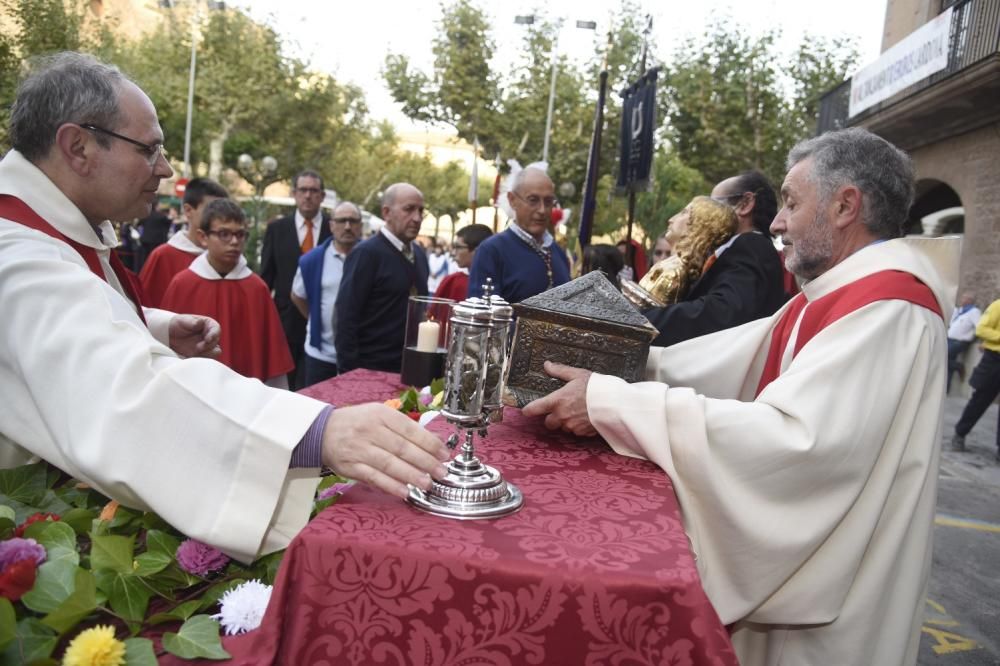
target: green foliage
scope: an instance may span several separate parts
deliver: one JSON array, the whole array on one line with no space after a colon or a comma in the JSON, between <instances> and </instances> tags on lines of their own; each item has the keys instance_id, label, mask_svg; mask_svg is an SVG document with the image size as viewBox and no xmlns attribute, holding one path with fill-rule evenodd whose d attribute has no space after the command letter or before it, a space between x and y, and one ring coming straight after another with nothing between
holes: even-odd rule
<instances>
[{"instance_id":1,"label":"green foliage","mask_svg":"<svg viewBox=\"0 0 1000 666\"><path fill-rule=\"evenodd\" d=\"M16 603L0 596L0 664L55 663L55 651L83 627L111 623L125 644L128 666L156 664L151 640L136 636L162 623L182 623L178 631L164 633L163 649L184 658L226 659L230 656L221 647L218 623L209 617L225 592L252 578L271 584L275 578L284 552L272 553L247 566L231 561L224 571L203 578L183 571L175 558L184 537L153 513L143 513L108 504L108 499L44 463L0 470L0 521L4 539L13 537L13 526L22 524L24 537L33 539L46 550L46 561L37 569L34 585ZM49 517L27 525L24 518L38 514L40 507L67 506L66 516L75 515L74 523ZM320 483L323 489L345 481L339 476L328 476ZM338 501L339 493L315 504L317 511ZM114 516L100 518L98 508L115 506Z\"/></svg>"},{"instance_id":2,"label":"green foliage","mask_svg":"<svg viewBox=\"0 0 1000 666\"><path fill-rule=\"evenodd\" d=\"M792 59L788 60L777 49L778 31L771 31L759 36L750 36L739 25L720 17L700 37L688 39L676 49L665 80L664 95L667 119L666 135L684 162L699 171L712 183L748 169L760 169L773 181L780 182L788 149L814 132L820 94L845 78L857 57L849 40L826 40L806 36Z\"/></svg>"},{"instance_id":3,"label":"green foliage","mask_svg":"<svg viewBox=\"0 0 1000 666\"><path fill-rule=\"evenodd\" d=\"M186 620L177 633L167 632L163 635L163 644L165 649L171 653L185 659L205 658L218 660L232 657L221 646L219 634L219 625L206 615L199 615Z\"/></svg>"},{"instance_id":4,"label":"green foliage","mask_svg":"<svg viewBox=\"0 0 1000 666\"><path fill-rule=\"evenodd\" d=\"M499 76L491 69L490 62L496 45L489 32L489 20L485 13L468 0L456 0L450 4L443 4L438 33L433 42L434 66L430 75L412 69L406 56L390 54L386 57L384 76L394 100L403 103L404 113L417 120L448 124L455 128L459 136L471 143L477 136L487 155L495 153L500 147L497 138L500 109L496 92L500 84Z\"/></svg>"},{"instance_id":5,"label":"green foliage","mask_svg":"<svg viewBox=\"0 0 1000 666\"><path fill-rule=\"evenodd\" d=\"M9 120L9 109L13 101L23 62L32 57L67 50L81 50L108 55L114 50L110 29L113 23L96 17L86 10L83 1L76 0L0 0L0 13L5 13L9 20L4 30L0 31L0 155L9 148L8 124Z\"/></svg>"},{"instance_id":6,"label":"green foliage","mask_svg":"<svg viewBox=\"0 0 1000 666\"><path fill-rule=\"evenodd\" d=\"M184 537L165 524L157 515L118 508L110 519L99 519L96 508L108 505L107 498L41 463L0 471L0 521L20 525L42 507L62 506L77 519L73 521L43 519L25 526L23 533L46 549L46 561L38 567L34 584L16 603L0 597L0 664L48 663L63 638L73 636L83 626L111 622L123 640L164 622L183 623L178 632L165 634L163 644L168 652L189 658L223 659L229 657L221 648L218 623L209 617L224 592L253 577L270 584L274 579L283 553L271 554L247 566L231 562L222 573L202 578L181 570L175 555ZM156 664L150 640L131 637L125 641L129 664ZM13 529L7 529L3 538L13 537ZM343 480L332 476L330 483Z\"/></svg>"}]
</instances>

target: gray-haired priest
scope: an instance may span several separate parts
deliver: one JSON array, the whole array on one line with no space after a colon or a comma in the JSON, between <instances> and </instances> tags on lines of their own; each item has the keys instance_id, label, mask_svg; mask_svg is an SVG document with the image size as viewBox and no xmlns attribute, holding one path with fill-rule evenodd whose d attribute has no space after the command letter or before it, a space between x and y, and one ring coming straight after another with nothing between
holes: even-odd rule
<instances>
[{"instance_id":1,"label":"gray-haired priest","mask_svg":"<svg viewBox=\"0 0 1000 666\"><path fill-rule=\"evenodd\" d=\"M806 281L801 293L771 317L650 352L646 383L628 384L618 379L562 366L548 366L549 373L569 381L565 387L525 407L526 415L545 415L546 425L579 433L599 432L618 453L654 460L673 480L705 589L724 623L729 624L741 665L915 664L924 598L929 573L943 397L946 379L945 326L953 299L958 241L900 238L915 189L910 158L887 142L863 129L848 129L804 141L791 151L782 192L784 203L771 228L784 239L787 267Z\"/></svg>"}]
</instances>

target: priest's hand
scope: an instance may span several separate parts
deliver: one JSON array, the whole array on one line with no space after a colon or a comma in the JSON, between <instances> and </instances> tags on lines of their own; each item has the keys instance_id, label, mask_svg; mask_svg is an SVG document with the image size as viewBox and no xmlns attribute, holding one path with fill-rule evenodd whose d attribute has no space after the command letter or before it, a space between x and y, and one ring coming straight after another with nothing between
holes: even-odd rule
<instances>
[{"instance_id":1,"label":"priest's hand","mask_svg":"<svg viewBox=\"0 0 1000 666\"><path fill-rule=\"evenodd\" d=\"M545 426L550 429L562 429L580 436L593 436L598 434L590 421L586 401L587 386L592 371L546 361L543 367L548 375L567 382L564 386L546 396L531 402L522 409L523 414L530 417L545 416Z\"/></svg>"},{"instance_id":2,"label":"priest's hand","mask_svg":"<svg viewBox=\"0 0 1000 666\"><path fill-rule=\"evenodd\" d=\"M204 316L180 314L174 316L169 323L169 346L174 352L183 357L197 357L214 358L222 354L219 346L220 334L220 325L213 319Z\"/></svg>"},{"instance_id":3,"label":"priest's hand","mask_svg":"<svg viewBox=\"0 0 1000 666\"><path fill-rule=\"evenodd\" d=\"M431 486L431 476L439 480L447 473L442 462L451 459L451 454L442 441L405 415L382 404L372 403L352 407L336 408L328 419L323 435L322 462L339 475L367 483L388 493L404 498L408 495L407 483L428 491Z\"/></svg>"}]
</instances>

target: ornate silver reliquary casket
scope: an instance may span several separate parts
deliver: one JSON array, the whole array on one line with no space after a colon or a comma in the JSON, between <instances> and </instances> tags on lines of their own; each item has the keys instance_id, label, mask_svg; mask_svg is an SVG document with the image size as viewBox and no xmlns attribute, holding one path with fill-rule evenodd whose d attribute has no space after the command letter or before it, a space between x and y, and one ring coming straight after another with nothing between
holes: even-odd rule
<instances>
[{"instance_id":1,"label":"ornate silver reliquary casket","mask_svg":"<svg viewBox=\"0 0 1000 666\"><path fill-rule=\"evenodd\" d=\"M547 375L542 364L547 360L619 377L629 382L642 381L650 345L658 332L601 273L595 271L513 305L517 319L511 354L506 401L520 407L559 388L564 383Z\"/></svg>"}]
</instances>

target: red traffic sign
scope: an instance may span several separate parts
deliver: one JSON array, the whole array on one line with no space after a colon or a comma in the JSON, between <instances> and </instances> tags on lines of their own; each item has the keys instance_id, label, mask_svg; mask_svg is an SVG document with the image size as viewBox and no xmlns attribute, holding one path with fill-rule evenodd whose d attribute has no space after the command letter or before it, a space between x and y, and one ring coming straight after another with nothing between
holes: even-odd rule
<instances>
[{"instance_id":1,"label":"red traffic sign","mask_svg":"<svg viewBox=\"0 0 1000 666\"><path fill-rule=\"evenodd\" d=\"M179 178L176 182L174 186L174 190L177 197L183 198L189 179L187 178Z\"/></svg>"}]
</instances>

